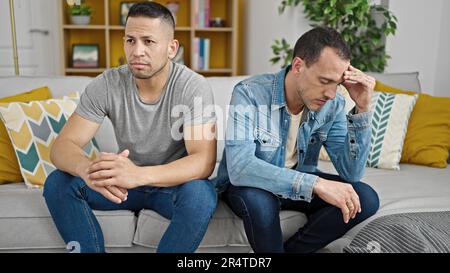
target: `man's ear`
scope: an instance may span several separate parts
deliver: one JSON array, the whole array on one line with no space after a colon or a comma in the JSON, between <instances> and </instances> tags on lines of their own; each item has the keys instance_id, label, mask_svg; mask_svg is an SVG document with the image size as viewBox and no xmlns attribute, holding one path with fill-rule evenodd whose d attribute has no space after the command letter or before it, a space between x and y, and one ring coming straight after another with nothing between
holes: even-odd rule
<instances>
[{"instance_id":1,"label":"man's ear","mask_svg":"<svg viewBox=\"0 0 450 273\"><path fill-rule=\"evenodd\" d=\"M296 73L301 73L302 71L306 66L305 62L299 57L294 57L292 61L292 71Z\"/></svg>"},{"instance_id":2,"label":"man's ear","mask_svg":"<svg viewBox=\"0 0 450 273\"><path fill-rule=\"evenodd\" d=\"M179 47L179 41L175 39L174 39L169 43L168 48L168 53L169 59L173 59L176 55Z\"/></svg>"}]
</instances>

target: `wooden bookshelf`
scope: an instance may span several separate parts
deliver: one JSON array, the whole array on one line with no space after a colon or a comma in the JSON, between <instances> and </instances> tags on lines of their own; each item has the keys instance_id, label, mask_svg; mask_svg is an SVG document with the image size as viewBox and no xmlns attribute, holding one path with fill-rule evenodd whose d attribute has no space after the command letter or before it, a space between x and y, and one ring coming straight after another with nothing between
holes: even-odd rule
<instances>
[{"instance_id":1,"label":"wooden bookshelf","mask_svg":"<svg viewBox=\"0 0 450 273\"><path fill-rule=\"evenodd\" d=\"M120 24L120 3L125 2L137 2L132 0L86 0L86 4L92 7L94 11L89 25L71 25L67 11L68 7L65 0L59 0L59 7L61 30L61 42L63 46L61 52L61 72L65 75L80 75L95 76L110 68L119 66L125 63L125 58L123 50L123 39L125 27ZM210 70L196 70L197 72L206 76L231 76L238 75L238 63L239 49L238 44L239 32L239 24L238 6L242 8L241 0L210 0L210 18L220 17L225 19L225 27L211 27L201 28L196 26L193 0L178 0L180 6L177 17L175 37L184 47L184 62L188 67L192 67L192 57L194 53L193 41L195 37L210 39ZM99 68L72 68L72 45L81 43L99 45ZM168 0L155 0L164 5Z\"/></svg>"}]
</instances>

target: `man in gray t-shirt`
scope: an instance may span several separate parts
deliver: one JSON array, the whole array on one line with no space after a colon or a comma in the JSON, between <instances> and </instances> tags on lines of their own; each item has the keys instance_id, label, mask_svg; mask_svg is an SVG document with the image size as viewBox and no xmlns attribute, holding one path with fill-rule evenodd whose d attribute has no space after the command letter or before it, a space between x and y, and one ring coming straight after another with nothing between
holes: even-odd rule
<instances>
[{"instance_id":1,"label":"man in gray t-shirt","mask_svg":"<svg viewBox=\"0 0 450 273\"><path fill-rule=\"evenodd\" d=\"M157 252L192 252L196 250L202 239L216 207L217 199L213 184L207 179L214 169L216 156L215 117L212 91L205 78L182 65L171 62L178 49L178 41L174 39L174 20L170 12L163 6L154 2L144 2L133 5L129 12L125 29L124 50L129 64L105 72L93 80L87 87L74 114L70 118L53 145L51 152L52 161L58 169L47 178L44 187L44 197L57 228L66 243L74 241L79 243L81 252L105 252L102 230L91 210L131 210L137 212L143 209L152 209L171 221L158 246ZM118 154L102 153L95 161L84 156L82 148L95 134L106 116L111 120L119 147Z\"/></svg>"},{"instance_id":2,"label":"man in gray t-shirt","mask_svg":"<svg viewBox=\"0 0 450 273\"><path fill-rule=\"evenodd\" d=\"M168 62L169 70L169 77L159 97L152 101L146 101L140 97L139 92L136 86L136 81L127 65L107 71L90 83L81 97L80 102L75 112L82 117L93 122L100 124L106 116L112 121L120 152L126 149L130 151L129 159L139 166L151 166L165 164L179 159L188 155L182 133L185 126L192 126L216 122L213 110L213 97L209 85L205 79L183 65Z\"/></svg>"}]
</instances>

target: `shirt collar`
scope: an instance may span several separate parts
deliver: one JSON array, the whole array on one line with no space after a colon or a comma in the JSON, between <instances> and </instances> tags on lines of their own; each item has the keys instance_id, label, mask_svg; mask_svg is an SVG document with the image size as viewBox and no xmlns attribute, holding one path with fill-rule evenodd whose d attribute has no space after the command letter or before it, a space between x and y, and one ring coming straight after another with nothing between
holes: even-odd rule
<instances>
[{"instance_id":1,"label":"shirt collar","mask_svg":"<svg viewBox=\"0 0 450 273\"><path fill-rule=\"evenodd\" d=\"M278 110L284 107L287 107L287 105L285 97L285 78L287 74L290 70L292 65L288 65L287 67L283 69L275 75L275 79L273 84L272 93L272 111ZM316 113L312 111L310 111L305 105L304 111L304 115L302 115L308 119L313 118L315 121L315 117Z\"/></svg>"},{"instance_id":2,"label":"shirt collar","mask_svg":"<svg viewBox=\"0 0 450 273\"><path fill-rule=\"evenodd\" d=\"M281 108L286 106L285 92L284 90L285 82L285 78L287 74L291 67L291 65L290 65L283 69L275 75L275 79L273 84L272 93L272 110L277 110Z\"/></svg>"}]
</instances>

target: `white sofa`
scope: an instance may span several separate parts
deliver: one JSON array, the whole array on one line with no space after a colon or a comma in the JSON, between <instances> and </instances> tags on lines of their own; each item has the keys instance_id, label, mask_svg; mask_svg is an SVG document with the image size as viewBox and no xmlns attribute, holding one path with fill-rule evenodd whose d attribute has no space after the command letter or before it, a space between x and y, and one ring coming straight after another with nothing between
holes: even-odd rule
<instances>
[{"instance_id":1,"label":"white sofa","mask_svg":"<svg viewBox=\"0 0 450 273\"><path fill-rule=\"evenodd\" d=\"M401 165L401 171L388 171L368 168L363 180L374 187L379 194L381 203L379 212L351 230L342 238L333 242L320 252L342 252L344 247L349 245L352 239L365 224L382 215L416 211L450 211L450 169L434 169L421 166ZM65 251L65 245L58 233L49 214L40 190L26 188L24 183L0 185L0 252L58 252ZM129 211L95 211L103 230L107 252L154 252L163 233L170 222L151 210L142 210L137 215ZM198 252L251 252L246 238L242 223L221 200L209 226ZM56 98L72 91L82 92L91 79L87 77L0 77L0 97L5 97L42 86L48 86ZM222 159L223 137L227 106L229 102L234 85L246 77L213 77L208 79L213 89L216 104L219 105L218 118L219 141L217 163ZM284 238L286 239L297 231L306 221L304 214L292 211L281 211L280 216ZM101 127L95 138L102 151L117 152L117 146L111 124L108 120ZM334 172L332 165L327 162L320 162L319 166L322 171ZM420 88L418 81L410 84L411 88Z\"/></svg>"}]
</instances>

